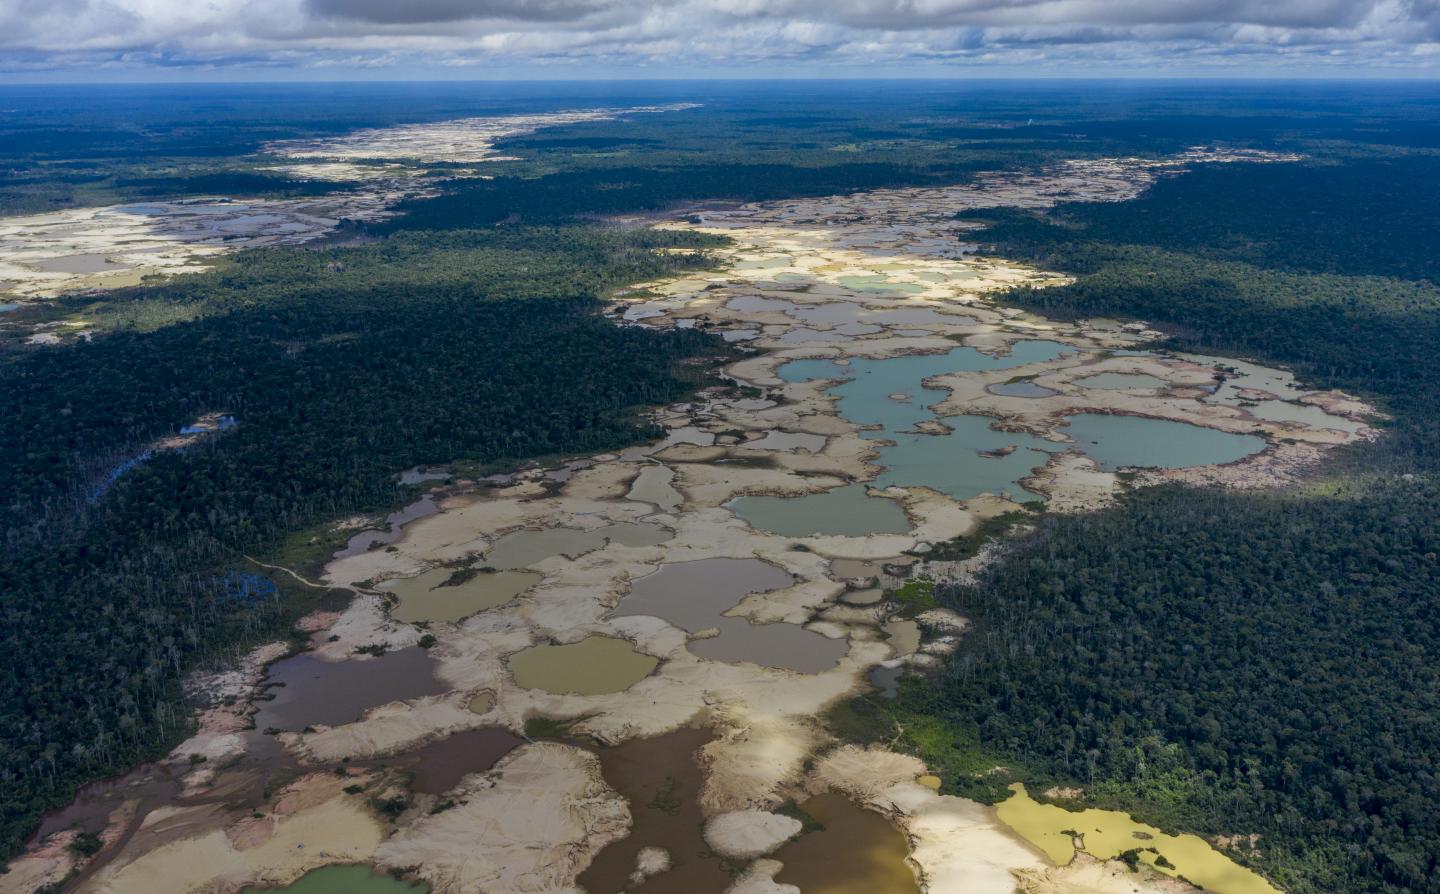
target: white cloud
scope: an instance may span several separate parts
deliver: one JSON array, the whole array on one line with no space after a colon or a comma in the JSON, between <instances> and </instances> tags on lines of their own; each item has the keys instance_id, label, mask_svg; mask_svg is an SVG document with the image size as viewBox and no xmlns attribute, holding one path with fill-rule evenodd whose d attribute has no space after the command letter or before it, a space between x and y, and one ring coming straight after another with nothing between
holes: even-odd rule
<instances>
[{"instance_id":1,"label":"white cloud","mask_svg":"<svg viewBox=\"0 0 1440 894\"><path fill-rule=\"evenodd\" d=\"M623 75L628 66L663 65L667 70L700 73L713 66L744 66L758 60L803 60L813 74L829 66L884 65L1102 66L1140 68L1156 64L1220 70L1243 59L1247 65L1405 65L1432 72L1440 35L1440 0L267 0L0 0L0 71L103 65L142 69L152 65L283 66L306 68L591 63Z\"/></svg>"}]
</instances>

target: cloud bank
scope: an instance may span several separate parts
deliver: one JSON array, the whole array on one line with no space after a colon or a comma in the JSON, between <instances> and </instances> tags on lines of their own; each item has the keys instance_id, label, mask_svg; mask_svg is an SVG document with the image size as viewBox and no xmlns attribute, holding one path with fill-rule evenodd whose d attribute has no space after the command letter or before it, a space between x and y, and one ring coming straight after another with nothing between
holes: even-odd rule
<instances>
[{"instance_id":1,"label":"cloud bank","mask_svg":"<svg viewBox=\"0 0 1440 894\"><path fill-rule=\"evenodd\" d=\"M942 74L991 70L1010 74L1117 73L1380 73L1430 75L1440 72L1440 0L0 0L0 72L273 69L320 74L327 70L473 71L475 76L573 72L645 75L888 73Z\"/></svg>"}]
</instances>

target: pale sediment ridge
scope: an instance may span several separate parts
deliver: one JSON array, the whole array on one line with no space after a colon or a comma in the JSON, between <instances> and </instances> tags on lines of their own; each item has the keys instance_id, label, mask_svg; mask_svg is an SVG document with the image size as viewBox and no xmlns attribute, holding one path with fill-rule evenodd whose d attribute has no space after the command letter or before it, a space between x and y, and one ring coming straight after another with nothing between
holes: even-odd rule
<instances>
[{"instance_id":1,"label":"pale sediment ridge","mask_svg":"<svg viewBox=\"0 0 1440 894\"><path fill-rule=\"evenodd\" d=\"M913 883L926 892L1086 891L1171 890L1181 883L1099 862L1052 866L981 805L940 794L922 762L908 756L835 747L817 719L828 705L865 689L871 671L903 674L935 666L965 632L965 620L942 610L911 617L883 592L906 576L964 574L954 563L924 563L932 544L970 533L979 521L1041 499L1055 512L1106 506L1123 487L1196 476L1246 487L1278 482L1331 446L1367 437L1362 406L1331 393L1305 390L1276 370L1235 368L1218 389L1214 360L1146 353L1156 334L1142 324L1059 324L994 301L1007 286L1061 282L1060 276L995 258L974 257L959 240L966 209L1130 199L1178 161L1073 162L1041 173L988 175L959 188L885 191L695 212L701 222L665 224L729 235L723 269L649 284L616 299L615 316L634 325L754 332L753 351L724 371L739 387L713 388L656 416L672 434L659 443L566 464L563 475L536 468L485 490L459 482L437 487L439 512L410 520L386 548L343 552L327 566L327 583L365 591L343 614L315 626L315 661L356 661L355 648L402 650L426 637L440 690L403 694L349 722L284 731L280 741L303 766L353 764L404 755L467 730L547 731L612 746L691 729L706 731L697 758L701 774L682 809L746 832L738 890L785 890L784 848L765 835L786 825L770 818L782 805L833 790L887 816L904 833ZM583 749L554 743L517 748L489 770L465 775L451 793L409 792L410 806L384 823L351 795L319 804L353 828L358 839L327 860L412 869L436 891L520 889L519 872L541 872L548 890L570 889L593 856L628 833L634 812ZM1199 427L1238 451L1185 455L1210 465L1177 468L1166 437L1143 443L1135 483L1068 433L1079 416ZM870 533L749 524L739 512L749 498L805 498L859 485L904 514ZM180 839L212 854L226 874L206 880L215 889L296 877L316 859L262 866L263 848L214 850L245 819L218 809ZM85 887L98 891L140 890L127 879L194 878L192 852L176 845L121 848ZM491 600L446 606L446 589L467 600L466 583L496 567L529 576ZM663 891L668 857L635 841L636 878ZM813 667L770 657L763 637L820 646ZM593 675L535 664L592 650ZM1104 375L1143 376L1146 388L1108 388ZM424 595L423 619L406 621L406 592ZM1255 411L1276 402L1325 414ZM299 829L298 813L269 833ZM541 870L530 862L534 853L556 857ZM605 878L624 874L607 856Z\"/></svg>"},{"instance_id":2,"label":"pale sediment ridge","mask_svg":"<svg viewBox=\"0 0 1440 894\"><path fill-rule=\"evenodd\" d=\"M498 159L494 144L505 138L529 134L545 128L608 120L634 114L676 111L699 107L692 102L650 106L566 110L546 113L461 118L446 121L361 130L338 137L276 141L266 145L261 152L286 162L278 168L287 173L319 179L349 179L393 176L395 163L409 165L412 173L420 173L425 166L474 164Z\"/></svg>"},{"instance_id":3,"label":"pale sediment ridge","mask_svg":"<svg viewBox=\"0 0 1440 894\"><path fill-rule=\"evenodd\" d=\"M0 278L8 283L5 294L26 299L43 299L74 291L138 286L146 276L183 274L206 271L217 257L244 249L300 244L330 233L342 220L371 221L389 216L389 207L417 191L399 184L381 183L313 198L233 200L225 197L188 199L69 210L29 216L0 218Z\"/></svg>"},{"instance_id":4,"label":"pale sediment ridge","mask_svg":"<svg viewBox=\"0 0 1440 894\"><path fill-rule=\"evenodd\" d=\"M136 286L147 276L192 273L209 269L216 257L244 249L300 244L327 235L343 222L373 221L390 216L392 207L402 200L436 194L425 175L443 164L446 177L480 176L480 170L453 166L503 160L493 149L497 141L550 127L612 119L631 114L677 111L695 106L683 103L663 106L569 110L547 113L472 118L363 130L340 137L272 142L263 147L259 156L275 160L268 168L288 177L335 182L335 191L322 196L290 199L236 199L225 197L200 197L58 211L44 214L0 218L0 295L37 300L75 291Z\"/></svg>"}]
</instances>

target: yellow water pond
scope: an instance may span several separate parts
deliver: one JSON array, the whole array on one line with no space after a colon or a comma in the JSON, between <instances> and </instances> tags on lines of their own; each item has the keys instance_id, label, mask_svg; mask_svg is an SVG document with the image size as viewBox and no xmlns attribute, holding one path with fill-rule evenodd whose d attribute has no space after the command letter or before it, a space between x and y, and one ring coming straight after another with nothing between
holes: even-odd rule
<instances>
[{"instance_id":1,"label":"yellow water pond","mask_svg":"<svg viewBox=\"0 0 1440 894\"><path fill-rule=\"evenodd\" d=\"M1060 807L1035 801L1020 783L1011 786L1012 796L996 807L999 819L1044 853L1057 865L1066 865L1074 858L1077 842L1085 852L1098 859L1114 859L1127 851L1139 849L1139 859L1171 877L1183 877L1199 887L1217 894L1280 894L1279 890L1256 873L1235 863L1198 836L1188 834L1170 835L1154 827L1137 822L1124 813L1091 808L1080 811L1070 811ZM1163 856L1170 866L1157 864L1158 856Z\"/></svg>"}]
</instances>

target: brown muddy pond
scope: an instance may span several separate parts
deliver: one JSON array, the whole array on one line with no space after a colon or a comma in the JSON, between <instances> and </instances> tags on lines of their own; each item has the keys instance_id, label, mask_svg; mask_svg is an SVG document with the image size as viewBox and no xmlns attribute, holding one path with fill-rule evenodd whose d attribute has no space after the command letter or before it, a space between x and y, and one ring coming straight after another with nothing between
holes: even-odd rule
<instances>
[{"instance_id":1,"label":"brown muddy pond","mask_svg":"<svg viewBox=\"0 0 1440 894\"><path fill-rule=\"evenodd\" d=\"M536 688L558 694L598 695L623 691L649 674L658 664L658 658L636 651L631 642L621 639L593 634L577 643L561 645L553 644L533 646L509 656L508 663L518 685L524 688Z\"/></svg>"},{"instance_id":2,"label":"brown muddy pond","mask_svg":"<svg viewBox=\"0 0 1440 894\"><path fill-rule=\"evenodd\" d=\"M821 830L806 832L780 848L773 856L785 865L775 877L776 883L796 885L805 894L921 894L914 874L906 863L908 844L906 837L882 815L858 806L840 794L827 793L813 797L801 804L800 808L825 827Z\"/></svg>"},{"instance_id":3,"label":"brown muddy pond","mask_svg":"<svg viewBox=\"0 0 1440 894\"><path fill-rule=\"evenodd\" d=\"M876 587L864 589L847 591L839 597L842 603L854 606L868 606L877 604L884 599L884 589Z\"/></svg>"},{"instance_id":4,"label":"brown muddy pond","mask_svg":"<svg viewBox=\"0 0 1440 894\"><path fill-rule=\"evenodd\" d=\"M658 525L639 523L621 522L604 527L599 531L608 541L629 547L641 547L652 546L669 541L674 537L673 531Z\"/></svg>"},{"instance_id":5,"label":"brown muddy pond","mask_svg":"<svg viewBox=\"0 0 1440 894\"><path fill-rule=\"evenodd\" d=\"M673 487L674 471L664 465L651 465L642 470L635 480L627 496L629 500L651 503L662 511L671 512L680 506L683 501L682 495Z\"/></svg>"},{"instance_id":6,"label":"brown muddy pond","mask_svg":"<svg viewBox=\"0 0 1440 894\"><path fill-rule=\"evenodd\" d=\"M279 661L270 666L264 685L264 694L257 702L258 710L254 717L256 730L276 729L286 731L299 731L310 725L336 726L357 720L369 709L398 700L441 694L448 689L433 676L434 664L426 650L415 646L387 653L377 658L328 662L303 654Z\"/></svg>"},{"instance_id":7,"label":"brown muddy pond","mask_svg":"<svg viewBox=\"0 0 1440 894\"><path fill-rule=\"evenodd\" d=\"M578 879L579 886L589 894L613 894L624 891L646 894L722 894L734 881L722 862L708 847L703 838L704 818L699 808L702 777L697 761L698 752L713 736L708 730L683 729L657 737L632 740L616 747L597 749L605 780L629 801L633 824L629 836L604 848ZM627 886L641 848L662 847L670 856L671 868L632 888Z\"/></svg>"},{"instance_id":8,"label":"brown muddy pond","mask_svg":"<svg viewBox=\"0 0 1440 894\"><path fill-rule=\"evenodd\" d=\"M290 774L287 778L293 778L294 764L287 754L271 744L280 759L257 772L254 768L229 768L221 770L203 793L187 797L181 777L185 771L163 763L139 765L124 776L92 782L81 787L70 804L45 816L31 842L38 841L55 832L73 828L96 834L105 830L113 813L124 806L127 816L117 834L88 864L65 881L63 891L83 890L85 883L140 836L144 850L174 839L178 826L163 821L147 826L146 821L154 811L169 808L189 808L192 819L200 812L219 817L227 808L260 806L266 798L267 782L275 771Z\"/></svg>"},{"instance_id":9,"label":"brown muddy pond","mask_svg":"<svg viewBox=\"0 0 1440 894\"><path fill-rule=\"evenodd\" d=\"M783 623L754 624L745 619L722 618L714 625L720 632L718 636L690 642L686 647L698 657L729 663L745 662L768 667L785 668L804 674L819 673L833 668L848 651L848 640L831 638L796 625Z\"/></svg>"},{"instance_id":10,"label":"brown muddy pond","mask_svg":"<svg viewBox=\"0 0 1440 894\"><path fill-rule=\"evenodd\" d=\"M894 650L894 657L903 657L914 653L919 647L921 640L921 631L916 621L905 619L897 619L886 622L882 628L890 645Z\"/></svg>"},{"instance_id":11,"label":"brown muddy pond","mask_svg":"<svg viewBox=\"0 0 1440 894\"><path fill-rule=\"evenodd\" d=\"M409 771L412 775L410 788L416 793L440 795L455 789L466 775L486 771L512 750L525 742L523 738L505 729L497 727L485 727L461 732L384 762Z\"/></svg>"},{"instance_id":12,"label":"brown muddy pond","mask_svg":"<svg viewBox=\"0 0 1440 894\"><path fill-rule=\"evenodd\" d=\"M789 573L776 566L757 559L716 558L668 564L632 582L630 593L621 601L613 615L618 616L646 615L660 617L690 633L711 626L717 617L750 594L790 587L796 581Z\"/></svg>"},{"instance_id":13,"label":"brown muddy pond","mask_svg":"<svg viewBox=\"0 0 1440 894\"><path fill-rule=\"evenodd\" d=\"M162 764L144 764L119 777L94 781L81 786L71 804L44 816L33 839L38 841L56 832L74 827L96 835L104 830L111 814L128 801L139 802L145 811L175 800L183 788L181 780L170 768Z\"/></svg>"},{"instance_id":14,"label":"brown muddy pond","mask_svg":"<svg viewBox=\"0 0 1440 894\"><path fill-rule=\"evenodd\" d=\"M377 589L394 594L400 603L391 610L392 617L405 622L454 622L481 611L505 604L542 581L544 576L531 572L507 571L493 572L436 568L413 577L389 580L378 585Z\"/></svg>"},{"instance_id":15,"label":"brown muddy pond","mask_svg":"<svg viewBox=\"0 0 1440 894\"><path fill-rule=\"evenodd\" d=\"M604 539L586 531L570 528L558 527L540 530L522 530L504 536L498 539L484 557L483 564L501 570L525 568L555 556L576 557L604 546Z\"/></svg>"},{"instance_id":16,"label":"brown muddy pond","mask_svg":"<svg viewBox=\"0 0 1440 894\"><path fill-rule=\"evenodd\" d=\"M367 529L352 535L348 540L346 546L333 554L336 559L362 554L377 546L391 544L398 541L402 535L404 526L412 521L439 513L439 507L431 496L427 495L389 515L385 519L386 529Z\"/></svg>"},{"instance_id":17,"label":"brown muddy pond","mask_svg":"<svg viewBox=\"0 0 1440 894\"><path fill-rule=\"evenodd\" d=\"M755 624L744 618L727 617L723 614L751 594L780 589L794 584L794 578L782 569L757 559L718 558L668 564L632 583L631 592L618 604L613 616L656 616L690 633L718 629L718 635L690 641L686 648L699 657L726 662L747 662L772 667L783 667L803 673L815 673L832 668L849 649L844 639L831 639L792 623Z\"/></svg>"}]
</instances>

